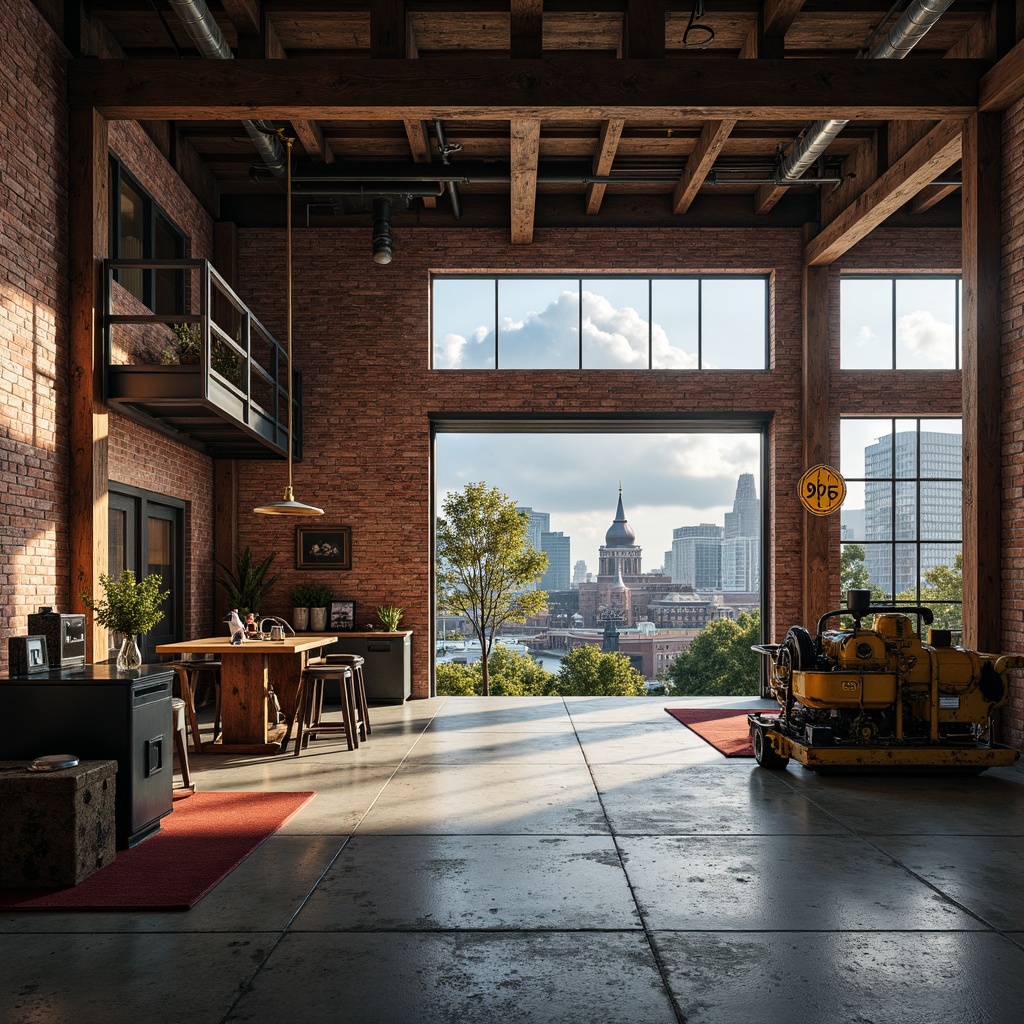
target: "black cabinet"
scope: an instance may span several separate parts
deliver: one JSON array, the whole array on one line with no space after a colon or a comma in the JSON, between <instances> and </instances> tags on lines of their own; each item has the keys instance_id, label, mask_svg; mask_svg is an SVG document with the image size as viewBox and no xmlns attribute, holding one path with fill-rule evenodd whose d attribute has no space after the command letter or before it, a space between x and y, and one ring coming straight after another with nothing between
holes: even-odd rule
<instances>
[{"instance_id":1,"label":"black cabinet","mask_svg":"<svg viewBox=\"0 0 1024 1024\"><path fill-rule=\"evenodd\" d=\"M171 704L174 670L160 666L144 666L130 677L119 675L115 665L103 664L51 670L40 675L28 675L0 681L0 689L7 725L0 735L0 760L30 760L46 754L69 753L84 759L117 760L115 818L117 848L128 848L159 829L161 818L172 810L173 766L173 721Z\"/></svg>"},{"instance_id":2,"label":"black cabinet","mask_svg":"<svg viewBox=\"0 0 1024 1024\"><path fill-rule=\"evenodd\" d=\"M361 655L365 659L364 674L368 701L372 703L401 704L411 696L411 663L412 631L395 632L353 632L337 633L338 642L323 649L323 654L344 653Z\"/></svg>"}]
</instances>

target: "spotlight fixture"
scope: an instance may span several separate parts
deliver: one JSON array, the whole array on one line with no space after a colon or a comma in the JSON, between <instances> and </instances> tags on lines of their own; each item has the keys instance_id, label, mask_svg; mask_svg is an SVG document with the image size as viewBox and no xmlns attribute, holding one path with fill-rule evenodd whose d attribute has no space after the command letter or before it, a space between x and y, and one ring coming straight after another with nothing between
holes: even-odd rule
<instances>
[{"instance_id":1,"label":"spotlight fixture","mask_svg":"<svg viewBox=\"0 0 1024 1024\"><path fill-rule=\"evenodd\" d=\"M392 261L393 253L393 238L390 221L391 213L391 201L385 197L378 197L373 200L372 215L373 219L372 236L372 257L374 262L380 265L386 265Z\"/></svg>"},{"instance_id":2,"label":"spotlight fixture","mask_svg":"<svg viewBox=\"0 0 1024 1024\"><path fill-rule=\"evenodd\" d=\"M293 443L293 414L294 410L293 393L292 346L292 254L291 151L293 139L284 135L283 130L278 128L277 132L286 146L286 193L287 197L286 220L286 298L287 316L286 325L288 426L287 437L287 481L282 500L270 502L255 508L254 513L270 515L303 516L316 516L325 514L323 509L296 501L294 497L292 483Z\"/></svg>"}]
</instances>

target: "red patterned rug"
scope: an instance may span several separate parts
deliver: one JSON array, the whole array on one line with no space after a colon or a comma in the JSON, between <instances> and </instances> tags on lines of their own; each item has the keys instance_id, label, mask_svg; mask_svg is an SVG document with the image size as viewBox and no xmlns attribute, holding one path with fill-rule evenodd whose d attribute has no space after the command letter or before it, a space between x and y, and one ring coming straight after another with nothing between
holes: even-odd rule
<instances>
[{"instance_id":1,"label":"red patterned rug","mask_svg":"<svg viewBox=\"0 0 1024 1024\"><path fill-rule=\"evenodd\" d=\"M726 757L753 757L753 753L746 716L754 711L771 714L763 709L698 709L666 708L667 713L689 728Z\"/></svg>"},{"instance_id":2,"label":"red patterned rug","mask_svg":"<svg viewBox=\"0 0 1024 1024\"><path fill-rule=\"evenodd\" d=\"M183 910L192 907L315 795L311 792L201 792L175 799L172 813L162 819L160 831L133 848L118 851L114 862L73 887L61 889L0 889L0 909L23 910Z\"/></svg>"}]
</instances>

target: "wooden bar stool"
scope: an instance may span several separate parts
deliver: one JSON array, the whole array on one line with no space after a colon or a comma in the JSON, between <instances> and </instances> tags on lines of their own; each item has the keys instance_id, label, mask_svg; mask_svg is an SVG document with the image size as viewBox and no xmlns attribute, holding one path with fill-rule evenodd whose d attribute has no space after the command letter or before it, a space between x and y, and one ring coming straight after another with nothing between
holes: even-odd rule
<instances>
[{"instance_id":1,"label":"wooden bar stool","mask_svg":"<svg viewBox=\"0 0 1024 1024\"><path fill-rule=\"evenodd\" d=\"M362 728L362 718L357 702L353 702L354 676L351 666L343 664L329 664L320 662L305 666L301 674L296 699L295 720L297 727L293 756L298 756L310 739L322 734L345 734L349 751L359 746L359 733ZM342 710L342 723L325 723L322 718L322 709L324 684L326 680L338 681ZM291 731L290 726L282 747L287 746Z\"/></svg>"},{"instance_id":2,"label":"wooden bar stool","mask_svg":"<svg viewBox=\"0 0 1024 1024\"><path fill-rule=\"evenodd\" d=\"M201 738L196 717L195 702L196 687L202 672L211 673L215 693L214 728L214 739L220 733L221 698L220 677L221 662L217 660L198 659L183 659L173 662L171 666L176 673L179 685L180 697L185 703L185 713L192 736L194 752L200 755L203 751Z\"/></svg>"},{"instance_id":3,"label":"wooden bar stool","mask_svg":"<svg viewBox=\"0 0 1024 1024\"><path fill-rule=\"evenodd\" d=\"M360 655L341 653L328 653L323 660L327 664L346 664L353 670L353 702L357 704L361 718L361 739L366 739L372 732L369 715L363 668L366 660Z\"/></svg>"},{"instance_id":4,"label":"wooden bar stool","mask_svg":"<svg viewBox=\"0 0 1024 1024\"><path fill-rule=\"evenodd\" d=\"M192 792L196 789L195 784L191 781L187 750L186 727L186 701L181 698L172 698L171 703L172 708L174 739L174 747L179 761L184 787Z\"/></svg>"}]
</instances>

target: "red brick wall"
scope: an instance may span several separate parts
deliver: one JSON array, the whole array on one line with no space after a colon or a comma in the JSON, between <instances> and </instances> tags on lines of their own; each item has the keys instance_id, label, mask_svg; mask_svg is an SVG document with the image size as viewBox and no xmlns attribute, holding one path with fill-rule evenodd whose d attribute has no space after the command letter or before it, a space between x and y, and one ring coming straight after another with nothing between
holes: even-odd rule
<instances>
[{"instance_id":1,"label":"red brick wall","mask_svg":"<svg viewBox=\"0 0 1024 1024\"><path fill-rule=\"evenodd\" d=\"M295 468L296 496L327 509L326 520L352 525L353 570L314 574L334 587L336 596L356 599L358 622L370 622L375 605L392 601L407 609L403 625L414 630L414 692L423 696L428 688L430 580L430 414L492 412L557 414L739 412L770 412L773 588L769 591L773 632L799 620L800 564L790 553L800 548L803 515L795 497L802 461L800 423L800 234L796 231L751 232L702 230L646 231L598 230L538 231L531 247L511 247L505 230L460 231L456 247L447 235L407 229L396 231L396 257L388 267L375 266L368 257L368 231L297 230L294 247L295 269L294 343L296 363L303 369L306 460ZM767 271L773 273L775 320L773 369L762 372L451 372L429 370L429 274L432 269L485 270ZM287 614L287 588L306 577L292 567L294 524L261 518L245 511L281 489L283 466L251 463L244 467L239 491L240 541L261 552L277 550L281 578L270 602ZM240 294L259 298L256 312L271 329L283 335L281 234L267 231L240 232Z\"/></svg>"},{"instance_id":2,"label":"red brick wall","mask_svg":"<svg viewBox=\"0 0 1024 1024\"><path fill-rule=\"evenodd\" d=\"M185 578L186 582L184 628L186 638L213 632L213 461L189 446L113 412L109 419L109 472L110 480L185 500ZM178 177L146 133L134 122L109 122L109 142L110 148L186 238L185 255L192 258L213 258L213 225L210 217Z\"/></svg>"},{"instance_id":3,"label":"red brick wall","mask_svg":"<svg viewBox=\"0 0 1024 1024\"><path fill-rule=\"evenodd\" d=\"M1024 653L1024 311L1024 256L1021 249L1021 226L1024 220L1024 104L1019 104L1004 115L1002 134L1003 154L1002 218L1004 226L1002 257L1002 309L1003 331L1002 380L1002 480L1003 502L1002 519L1003 651ZM1018 747L1024 746L1024 673L1015 671L1008 705L1003 709L1003 740Z\"/></svg>"},{"instance_id":4,"label":"red brick wall","mask_svg":"<svg viewBox=\"0 0 1024 1024\"><path fill-rule=\"evenodd\" d=\"M68 163L65 51L31 3L0 3L0 94L3 98L3 144L0 148L0 496L0 671L7 671L7 637L27 633L27 616L43 605L68 606L67 435L64 425L67 396L67 353L62 342L67 332L67 189L64 175Z\"/></svg>"}]
</instances>

